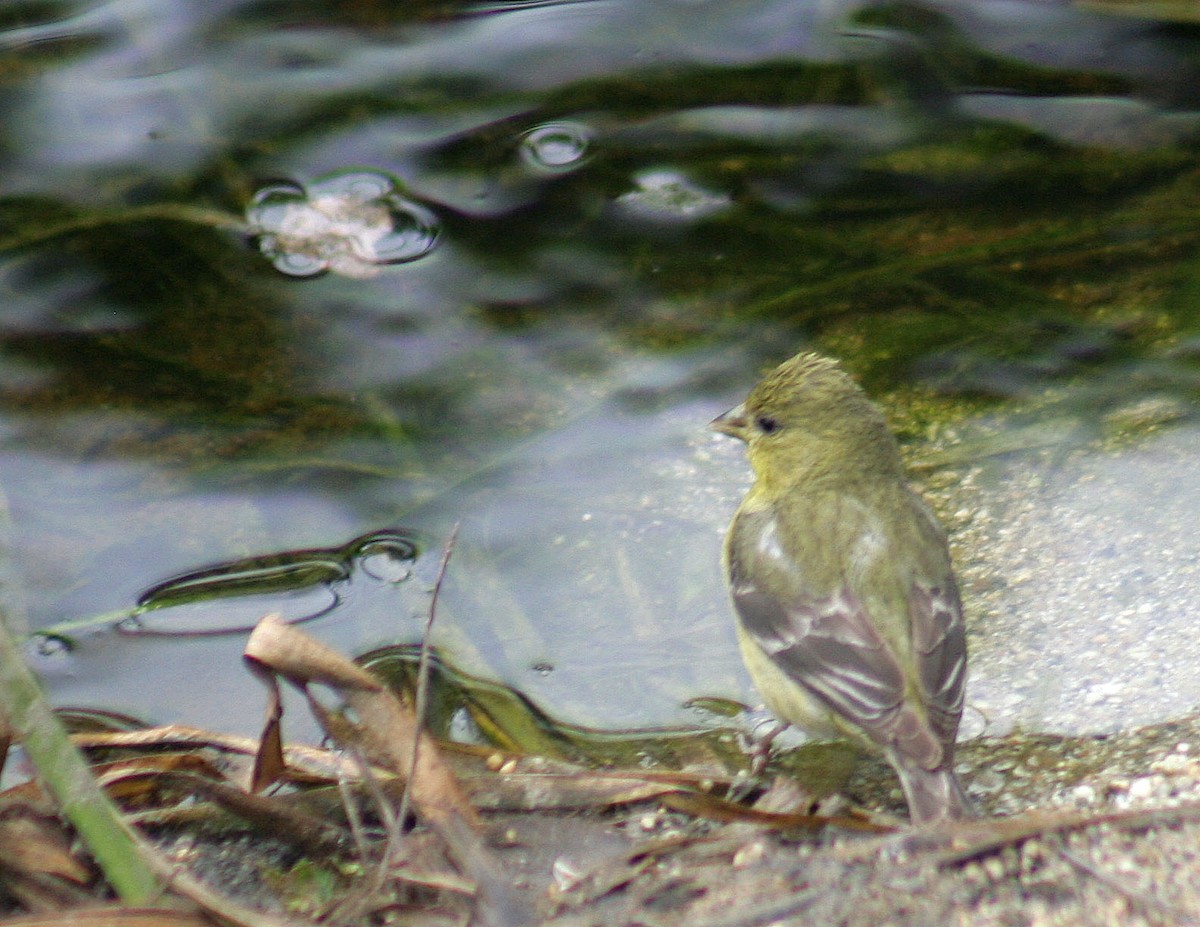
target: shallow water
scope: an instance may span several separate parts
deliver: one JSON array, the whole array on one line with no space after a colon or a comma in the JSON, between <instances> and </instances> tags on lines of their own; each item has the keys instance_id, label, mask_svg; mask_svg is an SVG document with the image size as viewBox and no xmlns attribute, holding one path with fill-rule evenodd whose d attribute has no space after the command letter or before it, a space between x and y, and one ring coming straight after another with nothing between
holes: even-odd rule
<instances>
[{"instance_id":1,"label":"shallow water","mask_svg":"<svg viewBox=\"0 0 1200 927\"><path fill-rule=\"evenodd\" d=\"M225 729L254 730L262 696L240 665L240 625L270 607L298 617L336 605L306 627L351 653L420 635L444 538L461 521L434 637L465 668L515 684L560 718L606 727L679 721L692 695L756 699L737 660L717 563L721 533L749 477L739 449L703 427L744 393L762 368L807 345L842 356L887 407L955 537L975 642L971 701L993 729L1103 730L1173 716L1199 700L1188 686L1190 467L1196 386L1198 43L1193 27L1038 3L892 5L620 0L496 5L133 1L9 4L0 25L0 437L0 480L11 515L12 602L34 628L69 629L73 649L30 654L56 699ZM144 629L231 632L207 637L129 635L110 628L150 588L174 576L255 556L334 550L384 528L416 538L422 553L410 573L347 561L342 579L176 605L143 616Z\"/></svg>"}]
</instances>

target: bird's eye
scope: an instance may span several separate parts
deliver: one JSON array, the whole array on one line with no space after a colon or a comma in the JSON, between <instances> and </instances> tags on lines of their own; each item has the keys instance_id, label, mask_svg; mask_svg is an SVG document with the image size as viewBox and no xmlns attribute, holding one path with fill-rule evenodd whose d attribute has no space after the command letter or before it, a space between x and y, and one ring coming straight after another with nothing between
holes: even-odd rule
<instances>
[{"instance_id":1,"label":"bird's eye","mask_svg":"<svg viewBox=\"0 0 1200 927\"><path fill-rule=\"evenodd\" d=\"M755 424L760 431L765 434L771 434L779 430L781 426L780 422L773 417L765 415L760 415L755 420Z\"/></svg>"}]
</instances>

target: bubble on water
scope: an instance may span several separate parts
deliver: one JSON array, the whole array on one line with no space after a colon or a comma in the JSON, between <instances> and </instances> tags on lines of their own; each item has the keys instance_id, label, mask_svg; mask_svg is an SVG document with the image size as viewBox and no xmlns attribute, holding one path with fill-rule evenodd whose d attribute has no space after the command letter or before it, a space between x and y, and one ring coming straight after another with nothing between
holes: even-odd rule
<instances>
[{"instance_id":1,"label":"bubble on water","mask_svg":"<svg viewBox=\"0 0 1200 927\"><path fill-rule=\"evenodd\" d=\"M732 198L726 193L715 193L702 188L681 172L669 169L655 169L641 172L635 176L637 188L618 197L616 203L622 210L639 218L672 223L693 221L706 218L724 210L732 204Z\"/></svg>"},{"instance_id":2,"label":"bubble on water","mask_svg":"<svg viewBox=\"0 0 1200 927\"><path fill-rule=\"evenodd\" d=\"M247 219L257 238L259 248L279 271L293 277L312 277L328 271L357 278L375 277L383 266L413 261L429 253L436 243L441 226L433 211L399 194L395 180L383 174L364 172L330 174L305 186L290 182L274 183L258 191L247 209Z\"/></svg>"},{"instance_id":3,"label":"bubble on water","mask_svg":"<svg viewBox=\"0 0 1200 927\"><path fill-rule=\"evenodd\" d=\"M523 136L519 151L522 161L530 167L541 173L564 173L579 167L584 161L591 143L592 134L590 129L582 124L564 121L547 123L533 128Z\"/></svg>"},{"instance_id":4,"label":"bubble on water","mask_svg":"<svg viewBox=\"0 0 1200 927\"><path fill-rule=\"evenodd\" d=\"M413 565L417 555L417 548L411 537L396 531L380 531L362 539L354 553L354 559L364 574L382 582L397 584L411 578Z\"/></svg>"},{"instance_id":5,"label":"bubble on water","mask_svg":"<svg viewBox=\"0 0 1200 927\"><path fill-rule=\"evenodd\" d=\"M34 635L32 639L36 654L40 657L50 658L67 656L75 650L75 644L71 639L63 635L40 632Z\"/></svg>"}]
</instances>

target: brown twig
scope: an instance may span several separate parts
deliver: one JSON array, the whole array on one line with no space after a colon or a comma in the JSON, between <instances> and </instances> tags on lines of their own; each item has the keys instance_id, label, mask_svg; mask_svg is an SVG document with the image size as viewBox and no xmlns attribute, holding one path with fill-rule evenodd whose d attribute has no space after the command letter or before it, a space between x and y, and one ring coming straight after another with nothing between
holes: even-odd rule
<instances>
[{"instance_id":1,"label":"brown twig","mask_svg":"<svg viewBox=\"0 0 1200 927\"><path fill-rule=\"evenodd\" d=\"M368 843L365 830L357 801L350 787L348 775L344 769L339 768L336 777L336 787L340 797L352 838L360 859L365 860L369 858ZM358 751L356 757L361 773L364 778L370 775L370 765Z\"/></svg>"},{"instance_id":2,"label":"brown twig","mask_svg":"<svg viewBox=\"0 0 1200 927\"><path fill-rule=\"evenodd\" d=\"M444 546L431 598L428 614L422 636L415 693L414 715L416 719L417 731L413 745L411 767L397 817L396 834L402 833L408 815L411 785L416 775L420 742L419 733L425 725L428 697L430 666L429 652L432 629L436 618L437 607L449 564L455 545L461 522L455 522Z\"/></svg>"},{"instance_id":3,"label":"brown twig","mask_svg":"<svg viewBox=\"0 0 1200 927\"><path fill-rule=\"evenodd\" d=\"M1101 825L1109 825L1127 830L1143 830L1159 825L1173 825L1181 822L1200 820L1200 803L1192 802L1169 808L1155 808L1088 814L1074 812L1060 813L1035 813L1013 818L950 823L938 831L932 830L889 839L895 842L906 841L914 848L923 844L932 848L939 843L946 843L946 849L935 857L936 864L941 867L958 865L998 851L1007 846L1015 846L1031 839L1043 839L1055 834L1063 834Z\"/></svg>"},{"instance_id":4,"label":"brown twig","mask_svg":"<svg viewBox=\"0 0 1200 927\"><path fill-rule=\"evenodd\" d=\"M366 758L356 750L362 771L363 779L377 804L387 833L386 843L374 872L360 898L352 902L348 899L338 906L338 916L344 920L354 919L350 913L361 910L367 899L375 895L385 884L388 873L399 858L401 842L409 814L411 789L417 773L421 736L425 723L426 706L428 699L429 660L428 655L432 629L436 616L437 604L459 528L457 521L446 542L440 562L422 638L417 679L414 714L416 720L412 748L412 759L398 810L393 813Z\"/></svg>"}]
</instances>

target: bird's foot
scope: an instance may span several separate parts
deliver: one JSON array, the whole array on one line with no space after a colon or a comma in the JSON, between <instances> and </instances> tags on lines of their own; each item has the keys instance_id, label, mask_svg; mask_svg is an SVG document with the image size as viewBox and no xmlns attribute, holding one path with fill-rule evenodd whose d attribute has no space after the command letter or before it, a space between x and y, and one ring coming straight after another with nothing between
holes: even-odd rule
<instances>
[{"instance_id":1,"label":"bird's foot","mask_svg":"<svg viewBox=\"0 0 1200 927\"><path fill-rule=\"evenodd\" d=\"M769 724L763 723L755 726L753 730L739 735L739 746L749 760L748 767L740 771L730 789L728 797L732 801L741 803L765 788L765 775L771 756L771 748L774 740L789 725L772 720ZM766 733L758 733L766 726Z\"/></svg>"},{"instance_id":2,"label":"bird's foot","mask_svg":"<svg viewBox=\"0 0 1200 927\"><path fill-rule=\"evenodd\" d=\"M771 747L774 741L789 725L785 722L774 721L765 733L760 734L758 727L749 735L743 747L750 759L749 776L756 779L761 778L769 762L771 753Z\"/></svg>"}]
</instances>

